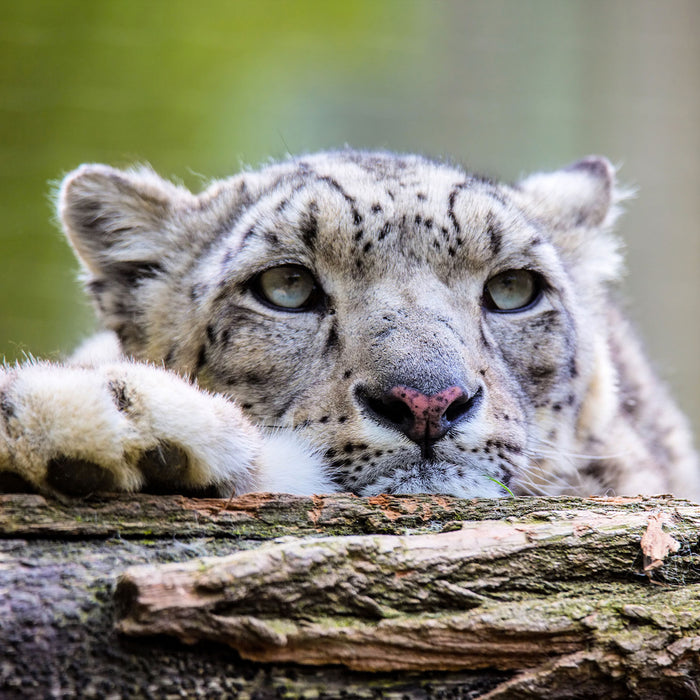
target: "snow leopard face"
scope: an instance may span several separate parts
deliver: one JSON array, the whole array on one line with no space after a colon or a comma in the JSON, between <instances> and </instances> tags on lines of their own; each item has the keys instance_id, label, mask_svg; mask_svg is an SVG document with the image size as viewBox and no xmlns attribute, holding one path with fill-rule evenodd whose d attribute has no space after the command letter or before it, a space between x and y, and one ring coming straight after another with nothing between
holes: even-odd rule
<instances>
[{"instance_id":1,"label":"snow leopard face","mask_svg":"<svg viewBox=\"0 0 700 700\"><path fill-rule=\"evenodd\" d=\"M213 184L198 196L164 181L148 170L121 172L102 166L83 166L64 187L63 222L84 265L86 282L105 327L117 333L124 351L138 360L162 364L210 390L233 398L261 431L292 431L315 449L338 488L360 494L434 492L468 496L504 495L503 485L517 492L554 491L557 481L572 483L572 455L603 438L598 429L601 413L618 411L619 397L608 389L604 374L613 365L599 362L609 320L607 284L619 274L617 243L607 232L616 212L612 167L602 158L587 158L562 171L531 177L513 186L499 184L448 165L413 156L346 151L299 158Z\"/></svg>"}]
</instances>

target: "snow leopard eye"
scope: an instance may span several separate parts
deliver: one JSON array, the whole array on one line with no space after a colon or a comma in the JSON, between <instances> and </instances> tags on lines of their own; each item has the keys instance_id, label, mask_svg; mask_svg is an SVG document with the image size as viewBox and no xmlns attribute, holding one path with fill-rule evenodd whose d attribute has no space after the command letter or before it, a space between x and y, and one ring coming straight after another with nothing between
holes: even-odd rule
<instances>
[{"instance_id":1,"label":"snow leopard eye","mask_svg":"<svg viewBox=\"0 0 700 700\"><path fill-rule=\"evenodd\" d=\"M289 264L270 268L260 273L253 282L253 290L260 299L270 305L285 310L307 310L317 301L319 289L313 276L305 267Z\"/></svg>"},{"instance_id":2,"label":"snow leopard eye","mask_svg":"<svg viewBox=\"0 0 700 700\"><path fill-rule=\"evenodd\" d=\"M532 271L520 269L521 270L508 270L493 277L486 283L484 293L484 304L491 311L509 312L525 310L534 304L540 297L542 286L540 277Z\"/></svg>"}]
</instances>

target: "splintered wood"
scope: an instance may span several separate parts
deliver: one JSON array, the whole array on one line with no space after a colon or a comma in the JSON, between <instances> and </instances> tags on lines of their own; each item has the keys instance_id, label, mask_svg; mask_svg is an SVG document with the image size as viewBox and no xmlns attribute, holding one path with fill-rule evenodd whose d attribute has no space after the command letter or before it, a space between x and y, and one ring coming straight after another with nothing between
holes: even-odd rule
<instances>
[{"instance_id":1,"label":"splintered wood","mask_svg":"<svg viewBox=\"0 0 700 700\"><path fill-rule=\"evenodd\" d=\"M267 544L253 550L182 564L134 567L121 577L116 593L120 614L118 630L129 635L169 634L187 642L213 640L230 645L248 660L343 665L358 670L530 669L581 654L605 653L607 663L625 669L630 657L623 652L631 618L638 633L641 618L653 627L684 599L683 612L700 628L700 584L693 584L667 598L645 582L651 566L678 551L678 542L662 530L663 517L643 509L622 511L599 505L587 509L532 511L525 516L463 523L460 529L433 534L307 538ZM669 632L669 643L679 639ZM641 662L638 648L634 663Z\"/></svg>"}]
</instances>

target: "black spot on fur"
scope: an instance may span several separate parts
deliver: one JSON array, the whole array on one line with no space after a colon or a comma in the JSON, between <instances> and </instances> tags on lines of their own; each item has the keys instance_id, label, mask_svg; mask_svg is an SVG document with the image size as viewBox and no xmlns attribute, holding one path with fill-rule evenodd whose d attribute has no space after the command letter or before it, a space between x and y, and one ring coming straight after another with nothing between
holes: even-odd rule
<instances>
[{"instance_id":1,"label":"black spot on fur","mask_svg":"<svg viewBox=\"0 0 700 700\"><path fill-rule=\"evenodd\" d=\"M207 339L210 344L214 344L215 342L215 335L214 330L212 325L207 325L206 330L206 335Z\"/></svg>"},{"instance_id":2,"label":"black spot on fur","mask_svg":"<svg viewBox=\"0 0 700 700\"><path fill-rule=\"evenodd\" d=\"M489 237L492 250L495 256L500 252L502 245L503 231L503 227L496 219L495 215L491 212L487 215L486 232Z\"/></svg>"},{"instance_id":3,"label":"black spot on fur","mask_svg":"<svg viewBox=\"0 0 700 700\"><path fill-rule=\"evenodd\" d=\"M205 345L201 345L198 354L196 363L195 374L202 370L205 366L207 362L206 353L206 349Z\"/></svg>"},{"instance_id":4,"label":"black spot on fur","mask_svg":"<svg viewBox=\"0 0 700 700\"><path fill-rule=\"evenodd\" d=\"M427 198L426 194L422 192L418 192L416 196L419 201L425 201Z\"/></svg>"},{"instance_id":5,"label":"black spot on fur","mask_svg":"<svg viewBox=\"0 0 700 700\"><path fill-rule=\"evenodd\" d=\"M618 481L620 470L620 465L614 460L606 459L596 460L590 461L582 467L580 471L584 475L592 478L599 482L603 488Z\"/></svg>"},{"instance_id":6,"label":"black spot on fur","mask_svg":"<svg viewBox=\"0 0 700 700\"><path fill-rule=\"evenodd\" d=\"M64 455L60 455L48 461L46 479L49 486L61 493L71 496L84 496L94 492L114 490L116 484L113 474L94 462Z\"/></svg>"},{"instance_id":7,"label":"black spot on fur","mask_svg":"<svg viewBox=\"0 0 700 700\"><path fill-rule=\"evenodd\" d=\"M387 222L384 225L380 231L378 235L378 240L383 240L388 234L391 230L391 224Z\"/></svg>"},{"instance_id":8,"label":"black spot on fur","mask_svg":"<svg viewBox=\"0 0 700 700\"><path fill-rule=\"evenodd\" d=\"M361 229L354 234L354 240L357 242L359 242L363 236L364 235L364 231Z\"/></svg>"},{"instance_id":9,"label":"black spot on fur","mask_svg":"<svg viewBox=\"0 0 700 700\"><path fill-rule=\"evenodd\" d=\"M363 218L359 213L357 210L353 209L353 222L356 226L361 224L363 220Z\"/></svg>"},{"instance_id":10,"label":"black spot on fur","mask_svg":"<svg viewBox=\"0 0 700 700\"><path fill-rule=\"evenodd\" d=\"M343 378L346 379L350 378L352 374L352 370L348 369L350 370L346 370L343 375Z\"/></svg>"},{"instance_id":11,"label":"black spot on fur","mask_svg":"<svg viewBox=\"0 0 700 700\"><path fill-rule=\"evenodd\" d=\"M105 291L107 287L107 283L105 279L101 278L91 279L86 285L87 292L92 295L97 296L101 295Z\"/></svg>"},{"instance_id":12,"label":"black spot on fur","mask_svg":"<svg viewBox=\"0 0 700 700\"><path fill-rule=\"evenodd\" d=\"M454 188L450 193L448 199L448 215L456 233L461 233L461 228L454 211L454 205L459 192L466 187L466 183L461 183Z\"/></svg>"},{"instance_id":13,"label":"black spot on fur","mask_svg":"<svg viewBox=\"0 0 700 700\"><path fill-rule=\"evenodd\" d=\"M422 217L418 214L416 215L415 216L414 221L417 226L420 226L422 222Z\"/></svg>"},{"instance_id":14,"label":"black spot on fur","mask_svg":"<svg viewBox=\"0 0 700 700\"><path fill-rule=\"evenodd\" d=\"M363 247L363 253L367 253L372 247L372 242L367 242Z\"/></svg>"},{"instance_id":15,"label":"black spot on fur","mask_svg":"<svg viewBox=\"0 0 700 700\"><path fill-rule=\"evenodd\" d=\"M128 396L125 382L121 380L113 380L108 383L108 390L112 393L113 399L118 410L121 412L127 411L131 405L131 401Z\"/></svg>"},{"instance_id":16,"label":"black spot on fur","mask_svg":"<svg viewBox=\"0 0 700 700\"><path fill-rule=\"evenodd\" d=\"M243 235L241 240L241 244L245 243L247 240L249 238L255 234L257 226L257 224L252 224L246 231Z\"/></svg>"},{"instance_id":17,"label":"black spot on fur","mask_svg":"<svg viewBox=\"0 0 700 700\"><path fill-rule=\"evenodd\" d=\"M206 284L200 283L196 283L191 286L189 296L192 301L197 301L201 299L206 293L208 288Z\"/></svg>"},{"instance_id":18,"label":"black spot on fur","mask_svg":"<svg viewBox=\"0 0 700 700\"><path fill-rule=\"evenodd\" d=\"M253 404L249 402L246 402L241 404L241 408L245 410L248 410L252 408L253 406Z\"/></svg>"},{"instance_id":19,"label":"black spot on fur","mask_svg":"<svg viewBox=\"0 0 700 700\"><path fill-rule=\"evenodd\" d=\"M325 424L326 423L329 421L329 417L328 415L324 415L319 419L319 423ZM333 450L329 450L330 453Z\"/></svg>"},{"instance_id":20,"label":"black spot on fur","mask_svg":"<svg viewBox=\"0 0 700 700\"><path fill-rule=\"evenodd\" d=\"M537 380L543 380L550 379L554 374L556 370L552 367L544 366L531 366L528 371L530 376Z\"/></svg>"},{"instance_id":21,"label":"black spot on fur","mask_svg":"<svg viewBox=\"0 0 700 700\"><path fill-rule=\"evenodd\" d=\"M15 409L9 398L7 396L5 392L0 392L0 414L6 422L15 416Z\"/></svg>"},{"instance_id":22,"label":"black spot on fur","mask_svg":"<svg viewBox=\"0 0 700 700\"><path fill-rule=\"evenodd\" d=\"M325 345L326 351L338 346L339 340L336 323L334 322L331 326L330 330L327 337Z\"/></svg>"},{"instance_id":23,"label":"black spot on fur","mask_svg":"<svg viewBox=\"0 0 700 700\"><path fill-rule=\"evenodd\" d=\"M378 213L382 211L382 208L380 204L376 203L372 205L371 209L372 213Z\"/></svg>"},{"instance_id":24,"label":"black spot on fur","mask_svg":"<svg viewBox=\"0 0 700 700\"><path fill-rule=\"evenodd\" d=\"M144 279L151 279L159 275L163 270L163 265L155 261L141 261L137 262L128 262L111 264L105 271L111 281L126 287L132 287L136 285Z\"/></svg>"},{"instance_id":25,"label":"black spot on fur","mask_svg":"<svg viewBox=\"0 0 700 700\"><path fill-rule=\"evenodd\" d=\"M306 247L311 250L314 248L318 234L318 223L316 215L309 211L303 218L300 227L302 235L302 239Z\"/></svg>"},{"instance_id":26,"label":"black spot on fur","mask_svg":"<svg viewBox=\"0 0 700 700\"><path fill-rule=\"evenodd\" d=\"M337 181L333 178L329 176L320 176L318 180L327 184L341 194L348 203L354 203L355 199L349 195ZM359 214L353 208L353 214L355 219Z\"/></svg>"}]
</instances>

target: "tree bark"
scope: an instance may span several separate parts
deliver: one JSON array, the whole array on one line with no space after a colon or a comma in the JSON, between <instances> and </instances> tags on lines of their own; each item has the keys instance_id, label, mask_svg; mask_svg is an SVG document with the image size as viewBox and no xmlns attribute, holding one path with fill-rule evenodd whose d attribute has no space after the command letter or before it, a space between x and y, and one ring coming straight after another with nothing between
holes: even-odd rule
<instances>
[{"instance_id":1,"label":"tree bark","mask_svg":"<svg viewBox=\"0 0 700 700\"><path fill-rule=\"evenodd\" d=\"M356 498L345 494L309 498L253 493L231 501L143 495L105 498L68 506L33 495L0 495L0 696L135 696L441 697L499 698L538 697L700 697L700 569L698 561L700 506L668 497L621 499L512 499L468 501L438 496Z\"/></svg>"}]
</instances>

